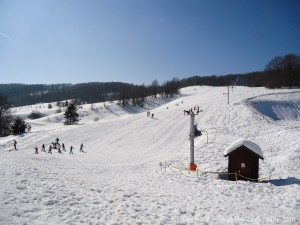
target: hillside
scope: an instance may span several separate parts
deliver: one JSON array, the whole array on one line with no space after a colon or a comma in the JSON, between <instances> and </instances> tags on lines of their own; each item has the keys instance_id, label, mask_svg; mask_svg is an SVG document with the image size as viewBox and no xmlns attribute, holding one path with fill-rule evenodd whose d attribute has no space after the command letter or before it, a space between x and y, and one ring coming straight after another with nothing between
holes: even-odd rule
<instances>
[{"instance_id":1,"label":"hillside","mask_svg":"<svg viewBox=\"0 0 300 225\"><path fill-rule=\"evenodd\" d=\"M79 112L81 120L79 125L69 126L62 125L63 113L55 113L55 107L49 111L47 104L34 106L47 116L34 121L28 120L32 125L31 132L15 137L11 136L0 139L0 224L173 224L300 224L300 185L300 143L299 139L300 133L300 90L270 90L263 88L236 87L230 91L230 105L227 104L226 87L195 86L182 89L181 94L177 98L151 102L142 107L122 107L112 103L106 107L101 103L94 104L91 111L91 105L83 105ZM234 141L242 137L253 141L261 147L265 160L260 162L260 177L271 177L272 186L267 182L256 183L242 181L234 182L220 179L214 174L202 173L206 171L220 172L227 171L227 159L223 155L223 150ZM203 136L195 138L195 162L198 166L200 176L177 168L187 167L189 162L189 116L184 116L183 111L199 105L202 111L195 119L199 128L205 131ZM54 151L52 155L43 153L35 155L33 148L44 144L48 147L57 137L66 145L68 150L72 144L75 148L75 155L69 155L67 151L60 154ZM31 112L32 106L14 108L14 113L25 117ZM19 151L9 151L15 138L18 143ZM174 166L161 171L160 163L170 163ZM79 152L80 143L84 143L86 153ZM154 119L146 116L147 109L154 113Z\"/></svg>"}]
</instances>

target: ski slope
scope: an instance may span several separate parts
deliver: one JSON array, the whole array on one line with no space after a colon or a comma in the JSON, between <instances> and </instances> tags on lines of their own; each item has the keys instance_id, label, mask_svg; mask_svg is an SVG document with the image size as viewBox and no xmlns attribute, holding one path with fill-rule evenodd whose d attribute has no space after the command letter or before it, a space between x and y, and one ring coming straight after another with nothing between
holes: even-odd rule
<instances>
[{"instance_id":1,"label":"ski slope","mask_svg":"<svg viewBox=\"0 0 300 225\"><path fill-rule=\"evenodd\" d=\"M63 113L55 113L55 107L48 111L47 104L36 106L47 116L37 120L27 120L32 126L31 132L20 135L0 138L0 224L182 224L300 224L300 218L300 119L299 106L300 90L271 90L263 88L236 87L230 90L230 103L227 105L227 87L218 87L196 86L182 89L180 95L172 99L152 99L143 107L121 106L111 103L104 107L102 103L94 104L92 111L90 105L84 105L79 111L81 120L79 125L67 126L62 125ZM206 171L221 172L227 171L227 158L223 156L223 151L233 142L241 137L257 143L263 151L264 161L260 161L260 177L271 177L272 186L268 182L257 183L241 181L235 182L220 179L214 174L202 173ZM198 105L202 111L195 117L195 121L200 129L204 131L202 136L195 139L195 162L198 166L200 175L176 168L187 168L189 163L189 117L182 112ZM75 155L69 155L67 151L60 154L54 150L52 155L43 153L35 155L33 147L44 144L48 147L57 137L65 144L68 150L72 144L75 148ZM29 106L14 109L14 114L26 117L33 109ZM11 151L14 138L18 143L19 151ZM174 166L161 170L160 165L166 162ZM84 143L86 153L79 152L80 143ZM146 116L147 109L154 113L154 119ZM271 117L275 114L284 116Z\"/></svg>"}]
</instances>

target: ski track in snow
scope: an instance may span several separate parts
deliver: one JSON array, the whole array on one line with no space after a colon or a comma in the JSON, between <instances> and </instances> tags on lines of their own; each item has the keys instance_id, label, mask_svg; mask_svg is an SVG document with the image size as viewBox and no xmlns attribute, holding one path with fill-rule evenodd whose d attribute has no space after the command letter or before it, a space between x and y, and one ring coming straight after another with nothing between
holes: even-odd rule
<instances>
[{"instance_id":1,"label":"ski track in snow","mask_svg":"<svg viewBox=\"0 0 300 225\"><path fill-rule=\"evenodd\" d=\"M90 111L90 104L79 110L82 125L62 126L62 114L51 115L55 108L50 111L44 110L48 117L29 122L33 125L32 131L16 137L12 136L0 138L0 224L172 224L300 224L300 218L300 168L300 127L299 110L285 110L291 106L295 109L299 106L300 93L289 90L271 90L260 88L237 87L230 92L230 105L227 104L227 97L222 94L227 91L227 87L197 87L182 88L182 94L171 101L154 100L144 108L128 107L124 110L119 106L112 105L100 108L102 104L94 104L95 109ZM205 171L227 171L227 159L223 155L223 150L240 137L255 141L261 148L266 159L260 162L260 177L270 176L274 185L241 181L235 182L218 179L216 175L201 173ZM159 164L166 161L181 168L189 166L189 116L183 116L183 111L198 105L202 111L195 118L198 127L208 132L208 144L205 133L195 139L195 161L200 172L199 178L193 173L171 167L162 172ZM35 155L33 148L44 143L48 147L58 137L66 146L67 151L60 154L54 149L52 155L43 153ZM273 101L274 111L281 115L278 120L267 118L257 111L255 105ZM16 114L27 116L31 111L25 107L15 110ZM12 149L14 138L18 141L19 151L7 151ZM70 145L75 146L75 155L68 155ZM79 153L79 146L83 141L86 153ZM146 116L146 111L151 109L155 119ZM94 122L94 117L98 117L98 121ZM278 107L276 100L281 102Z\"/></svg>"}]
</instances>

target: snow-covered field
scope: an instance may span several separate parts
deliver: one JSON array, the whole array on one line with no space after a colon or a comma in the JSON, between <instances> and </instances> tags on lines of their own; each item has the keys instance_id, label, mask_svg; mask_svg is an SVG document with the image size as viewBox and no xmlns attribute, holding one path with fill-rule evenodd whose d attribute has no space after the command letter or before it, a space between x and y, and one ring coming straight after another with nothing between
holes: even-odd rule
<instances>
[{"instance_id":1,"label":"snow-covered field","mask_svg":"<svg viewBox=\"0 0 300 225\"><path fill-rule=\"evenodd\" d=\"M236 87L230 90L230 105L227 104L226 87L203 87L185 87L177 98L156 100L146 103L143 108L128 106L124 108L112 103L105 106L101 103L92 105L84 105L79 111L81 120L79 125L63 126L63 113L55 113L56 108L48 109L47 105L22 107L14 109L14 114L26 117L32 110L37 109L47 115L39 120L27 120L32 126L31 132L16 136L0 138L0 224L6 225L13 224L115 224L300 224L300 90L270 90L263 88ZM260 177L271 177L271 183L265 182L227 181L204 171L221 172L227 171L227 158L223 156L223 150L240 137L257 143L263 151L264 161L260 161ZM189 163L189 116L184 116L183 111L198 105L202 111L195 119L200 129L205 131L201 137L195 138L195 162L198 166L199 175L177 168L187 168ZM69 156L68 152L48 154L42 152L36 156L33 148L44 143L47 147L58 137L67 147L67 151L71 144L75 147L75 154ZM14 138L18 143L18 151L12 150ZM80 143L84 143L86 153L79 152ZM151 109L155 119L146 116L146 111ZM165 169L159 166L166 163L173 165Z\"/></svg>"}]
</instances>

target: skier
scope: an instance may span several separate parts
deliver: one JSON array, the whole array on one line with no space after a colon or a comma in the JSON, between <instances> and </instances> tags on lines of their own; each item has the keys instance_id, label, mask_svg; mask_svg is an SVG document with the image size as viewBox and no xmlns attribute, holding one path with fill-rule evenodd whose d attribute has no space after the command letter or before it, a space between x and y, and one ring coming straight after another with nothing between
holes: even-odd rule
<instances>
[{"instance_id":1,"label":"skier","mask_svg":"<svg viewBox=\"0 0 300 225\"><path fill-rule=\"evenodd\" d=\"M58 143L57 145L58 153L62 153L61 150L61 145Z\"/></svg>"},{"instance_id":2,"label":"skier","mask_svg":"<svg viewBox=\"0 0 300 225\"><path fill-rule=\"evenodd\" d=\"M35 154L38 154L38 147L37 146L33 149L35 149Z\"/></svg>"},{"instance_id":3,"label":"skier","mask_svg":"<svg viewBox=\"0 0 300 225\"><path fill-rule=\"evenodd\" d=\"M59 138L56 138L56 144L58 144L59 140Z\"/></svg>"},{"instance_id":4,"label":"skier","mask_svg":"<svg viewBox=\"0 0 300 225\"><path fill-rule=\"evenodd\" d=\"M65 146L63 142L62 144L62 148L65 152L66 151L65 148Z\"/></svg>"},{"instance_id":5,"label":"skier","mask_svg":"<svg viewBox=\"0 0 300 225\"><path fill-rule=\"evenodd\" d=\"M17 145L17 141L15 139L14 142L14 149L17 150L16 145Z\"/></svg>"},{"instance_id":6,"label":"skier","mask_svg":"<svg viewBox=\"0 0 300 225\"><path fill-rule=\"evenodd\" d=\"M49 148L48 153L52 154L52 146L50 144Z\"/></svg>"},{"instance_id":7,"label":"skier","mask_svg":"<svg viewBox=\"0 0 300 225\"><path fill-rule=\"evenodd\" d=\"M46 152L45 147L45 145L43 143L41 151Z\"/></svg>"},{"instance_id":8,"label":"skier","mask_svg":"<svg viewBox=\"0 0 300 225\"><path fill-rule=\"evenodd\" d=\"M74 149L72 145L70 148L70 154L74 154L73 151L73 150Z\"/></svg>"},{"instance_id":9,"label":"skier","mask_svg":"<svg viewBox=\"0 0 300 225\"><path fill-rule=\"evenodd\" d=\"M85 147L83 144L83 142L80 146L80 152L83 152L83 147Z\"/></svg>"}]
</instances>

